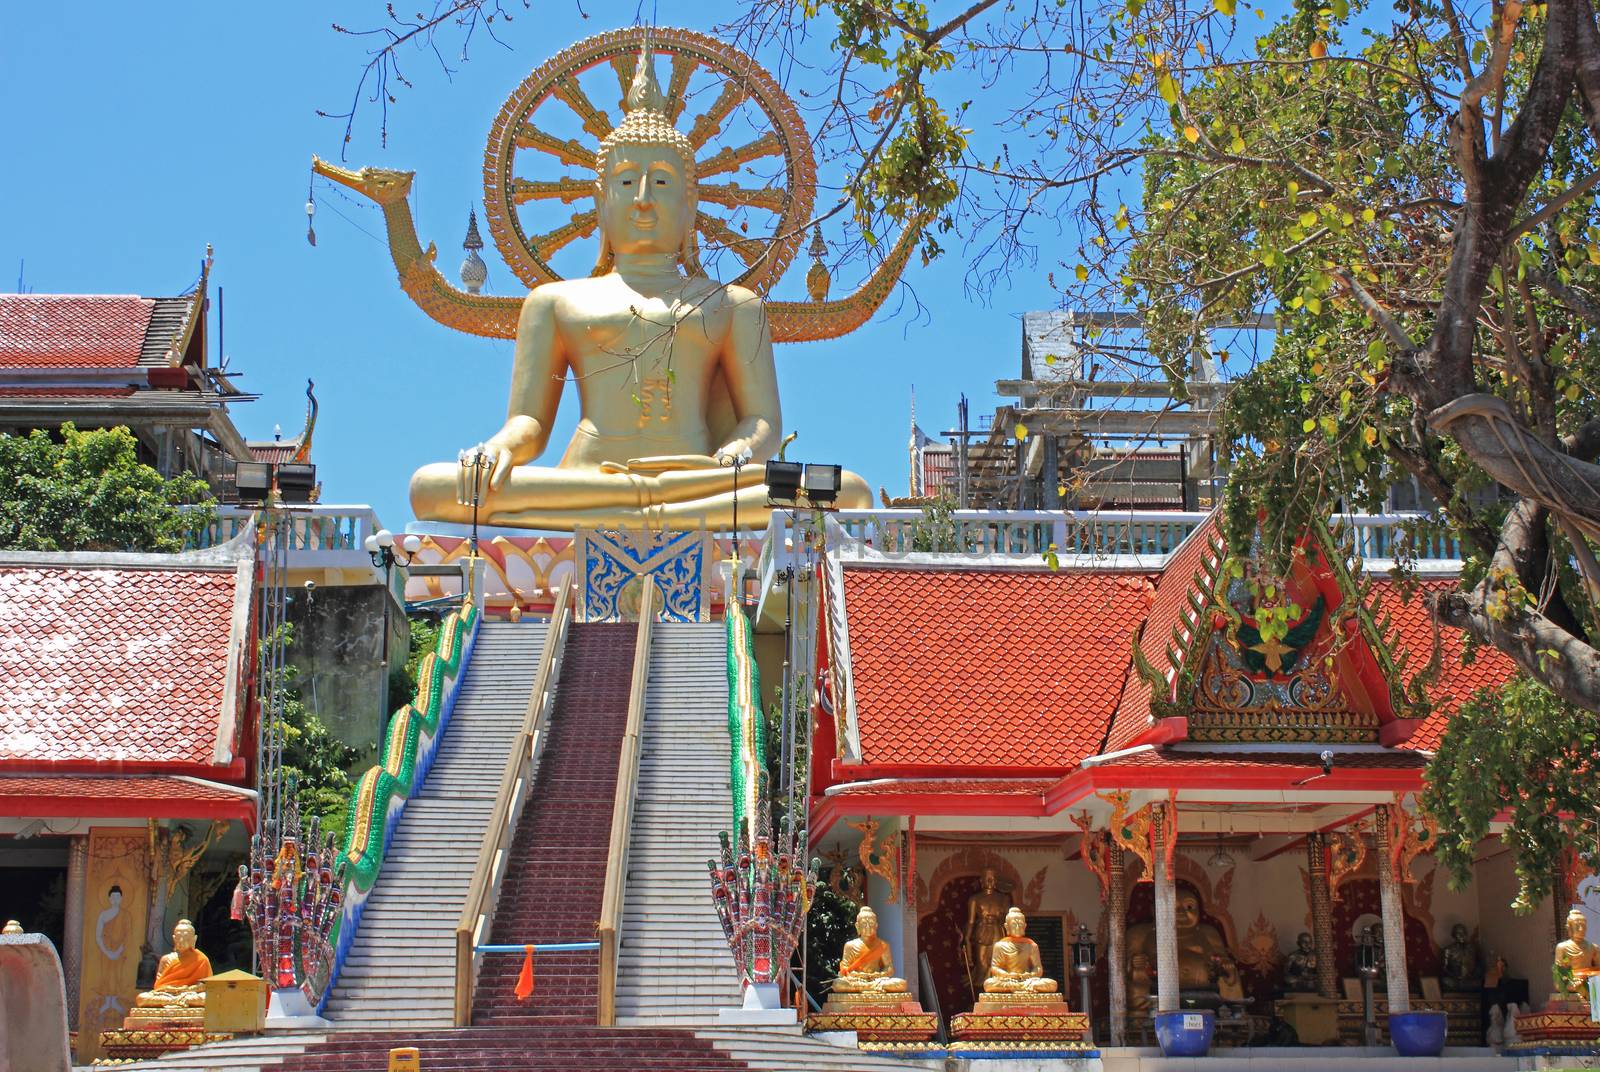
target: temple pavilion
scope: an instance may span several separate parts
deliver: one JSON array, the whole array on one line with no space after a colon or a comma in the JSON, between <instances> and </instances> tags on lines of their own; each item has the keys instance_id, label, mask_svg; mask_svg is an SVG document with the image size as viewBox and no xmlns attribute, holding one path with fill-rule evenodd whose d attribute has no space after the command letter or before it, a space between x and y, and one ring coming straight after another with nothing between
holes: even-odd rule
<instances>
[{"instance_id":1,"label":"temple pavilion","mask_svg":"<svg viewBox=\"0 0 1600 1072\"><path fill-rule=\"evenodd\" d=\"M1481 845L1472 886L1452 891L1428 852L1434 832L1415 806L1425 766L1455 709L1475 691L1507 680L1513 664L1494 650L1464 658L1463 638L1430 622L1425 595L1454 584L1460 566L1452 547L1421 548L1415 584L1389 578L1394 535L1371 517L1308 532L1283 596L1302 611L1282 640L1263 642L1213 516L1132 519L1099 546L1075 545L1063 522L1005 514L957 513L955 546L947 553L905 550L917 521L902 513L833 520L823 580L821 702L816 715L811 828L836 892L871 905L915 996L945 1018L973 1007L985 916L1008 904L1023 908L1049 974L1073 992L1086 977L1100 1044L1149 1044L1150 1008L1170 987L1187 1007L1217 1010L1218 1044L1261 1043L1288 1018L1306 1043L1360 1042L1362 938L1381 944L1374 997L1380 1038L1388 998L1405 985L1413 1007L1447 1010L1452 1044L1482 1045L1490 1003L1545 1000L1551 944L1571 891L1527 917L1509 910L1517 889L1510 856L1493 837ZM1159 900L1177 902L1177 957L1159 951L1150 921ZM1303 1021L1280 1004L1291 989L1324 999L1318 1016ZM1084 977L1073 973L1073 943L1094 943L1095 967ZM1058 569L1016 549L1059 540Z\"/></svg>"}]
</instances>

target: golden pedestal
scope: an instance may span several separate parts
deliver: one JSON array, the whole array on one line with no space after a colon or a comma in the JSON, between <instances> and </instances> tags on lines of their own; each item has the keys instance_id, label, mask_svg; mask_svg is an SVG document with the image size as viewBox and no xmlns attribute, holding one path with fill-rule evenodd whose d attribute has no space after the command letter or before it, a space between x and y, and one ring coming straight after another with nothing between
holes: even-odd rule
<instances>
[{"instance_id":1,"label":"golden pedestal","mask_svg":"<svg viewBox=\"0 0 1600 1072\"><path fill-rule=\"evenodd\" d=\"M234 1033L260 1033L263 1029L267 999L267 990L265 980L236 969L208 977L202 983L206 996L204 1011L204 1027L209 1031L224 1031Z\"/></svg>"},{"instance_id":2,"label":"golden pedestal","mask_svg":"<svg viewBox=\"0 0 1600 1072\"><path fill-rule=\"evenodd\" d=\"M1334 1045L1340 1042L1339 999L1325 998L1315 994L1301 993L1277 1000L1273 1005L1276 1015L1295 1030L1298 1042L1303 1045Z\"/></svg>"},{"instance_id":3,"label":"golden pedestal","mask_svg":"<svg viewBox=\"0 0 1600 1072\"><path fill-rule=\"evenodd\" d=\"M866 993L831 994L820 1013L809 1015L805 1024L808 1031L855 1031L859 1042L868 1044L925 1042L937 1034L938 1022L934 1014L924 1011L917 1000L905 993Z\"/></svg>"},{"instance_id":4,"label":"golden pedestal","mask_svg":"<svg viewBox=\"0 0 1600 1072\"><path fill-rule=\"evenodd\" d=\"M1063 995L1038 993L984 993L971 1012L959 1014L952 1019L952 1037L966 1048L983 1048L1013 1050L1044 1049L1055 1050L1091 1048L1083 1041L1089 1028L1087 1014L1070 1012Z\"/></svg>"},{"instance_id":5,"label":"golden pedestal","mask_svg":"<svg viewBox=\"0 0 1600 1072\"><path fill-rule=\"evenodd\" d=\"M228 1040L234 1036L225 1032L208 1032L201 1027L177 1028L124 1029L101 1032L99 1036L100 1046L106 1057L94 1063L103 1064L124 1061L153 1059L165 1053L182 1050L203 1044Z\"/></svg>"},{"instance_id":6,"label":"golden pedestal","mask_svg":"<svg viewBox=\"0 0 1600 1072\"><path fill-rule=\"evenodd\" d=\"M1411 998L1412 1011L1444 1011L1447 1015L1447 1046L1483 1046L1483 1032L1480 1021L1480 998L1476 995L1452 995L1437 1000ZM1361 1000L1341 999L1338 1004L1341 1039L1345 1045L1361 1045L1363 1036L1363 1009ZM1374 1011L1379 1045L1389 1045L1388 1018L1388 1002L1381 989L1374 995Z\"/></svg>"},{"instance_id":7,"label":"golden pedestal","mask_svg":"<svg viewBox=\"0 0 1600 1072\"><path fill-rule=\"evenodd\" d=\"M1514 1025L1521 1042L1507 1047L1508 1051L1534 1049L1600 1046L1600 1024L1590 1020L1588 1002L1574 998L1552 998L1542 1009L1516 1016Z\"/></svg>"}]
</instances>

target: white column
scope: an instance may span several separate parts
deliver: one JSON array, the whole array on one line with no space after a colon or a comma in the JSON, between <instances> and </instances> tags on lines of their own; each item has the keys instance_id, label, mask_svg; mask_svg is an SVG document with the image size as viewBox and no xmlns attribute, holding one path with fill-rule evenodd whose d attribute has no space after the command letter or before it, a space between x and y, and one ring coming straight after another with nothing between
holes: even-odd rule
<instances>
[{"instance_id":1,"label":"white column","mask_svg":"<svg viewBox=\"0 0 1600 1072\"><path fill-rule=\"evenodd\" d=\"M88 837L82 833L69 836L68 861L63 928L64 944L64 957L63 970L69 1022L72 1028L77 1028L82 958L85 900L85 877L88 854Z\"/></svg>"},{"instance_id":2,"label":"white column","mask_svg":"<svg viewBox=\"0 0 1600 1072\"><path fill-rule=\"evenodd\" d=\"M1125 1046L1125 1025L1127 1009L1126 942L1126 889L1124 849L1113 838L1107 838L1108 854L1109 886L1107 899L1108 987L1108 1009L1109 1035L1112 1046Z\"/></svg>"},{"instance_id":3,"label":"white column","mask_svg":"<svg viewBox=\"0 0 1600 1072\"><path fill-rule=\"evenodd\" d=\"M1378 805L1375 816L1377 824L1376 845L1386 972L1386 988L1389 1014L1410 1012L1409 985L1405 945L1403 911L1398 880L1393 868L1389 805Z\"/></svg>"},{"instance_id":4,"label":"white column","mask_svg":"<svg viewBox=\"0 0 1600 1072\"><path fill-rule=\"evenodd\" d=\"M1170 1012L1179 1010L1179 965L1176 944L1176 891L1174 878L1167 865L1166 804L1152 804L1152 845L1154 861L1154 904L1157 947L1157 1011Z\"/></svg>"}]
</instances>

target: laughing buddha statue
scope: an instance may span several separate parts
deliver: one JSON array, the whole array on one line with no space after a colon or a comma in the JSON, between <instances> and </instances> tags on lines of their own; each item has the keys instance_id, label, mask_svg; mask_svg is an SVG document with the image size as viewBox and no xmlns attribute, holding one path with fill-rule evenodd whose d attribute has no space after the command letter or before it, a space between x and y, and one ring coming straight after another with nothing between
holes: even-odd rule
<instances>
[{"instance_id":1,"label":"laughing buddha statue","mask_svg":"<svg viewBox=\"0 0 1600 1072\"><path fill-rule=\"evenodd\" d=\"M736 465L764 463L780 447L782 425L771 339L761 298L746 288L715 283L701 269L695 237L697 192L694 147L669 119L647 47L624 104L625 119L599 143L596 183L600 250L593 276L539 285L525 299L518 319L508 419L479 449L488 475L478 514L487 524L557 530L616 526L665 529L730 526L736 509L747 527L767 523L767 490L758 474L739 475ZM446 461L425 466L411 478L411 500L418 518L459 523L473 521L468 466ZM555 467L529 465L545 453L566 378L576 381L582 414L572 440ZM870 490L860 477L846 472L837 502L842 509L871 506Z\"/></svg>"}]
</instances>

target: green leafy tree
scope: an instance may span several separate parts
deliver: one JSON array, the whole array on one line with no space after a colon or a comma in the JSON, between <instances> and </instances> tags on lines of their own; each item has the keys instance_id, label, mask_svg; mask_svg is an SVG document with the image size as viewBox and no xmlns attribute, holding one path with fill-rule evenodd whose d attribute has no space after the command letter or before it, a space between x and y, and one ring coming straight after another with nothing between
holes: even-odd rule
<instances>
[{"instance_id":1,"label":"green leafy tree","mask_svg":"<svg viewBox=\"0 0 1600 1072\"><path fill-rule=\"evenodd\" d=\"M283 736L283 772L296 778L296 796L303 823L314 815L320 817L322 828L334 834L336 841L342 843L352 785L351 770L361 754L332 732L304 702L297 684L300 669L287 660L281 668L268 671L268 695L277 696L283 715L272 724ZM286 648L293 649L293 627L283 625L283 640Z\"/></svg>"},{"instance_id":2,"label":"green leafy tree","mask_svg":"<svg viewBox=\"0 0 1600 1072\"><path fill-rule=\"evenodd\" d=\"M200 532L214 517L211 509L197 506L212 501L206 483L187 473L169 479L138 460L136 438L124 427L80 431L69 423L62 427L59 441L39 429L25 436L0 435L0 472L6 475L0 486L0 549L38 551L129 551L174 552L184 549L186 539Z\"/></svg>"},{"instance_id":3,"label":"green leafy tree","mask_svg":"<svg viewBox=\"0 0 1600 1072\"><path fill-rule=\"evenodd\" d=\"M1594 790L1600 779L1600 717L1560 699L1522 674L1502 688L1478 692L1453 718L1428 771L1428 786L1422 805L1441 822L1437 853L1458 886L1470 881L1478 842L1489 833L1490 824L1508 810L1509 826L1503 837L1514 853L1519 889L1514 908L1531 913L1548 890L1569 849L1578 849L1589 868L1600 866L1596 835L1600 809Z\"/></svg>"}]
</instances>

